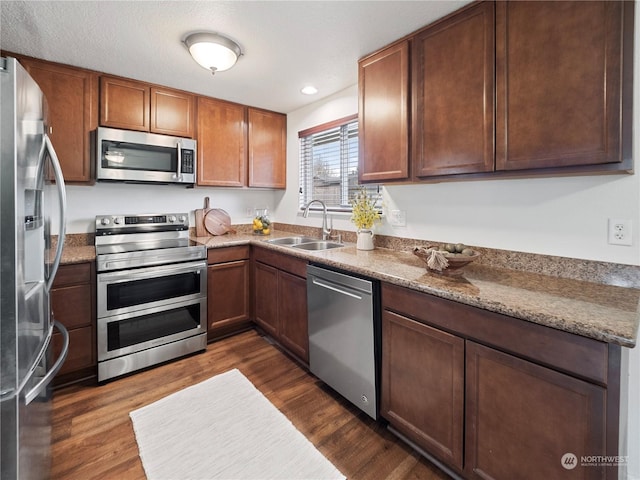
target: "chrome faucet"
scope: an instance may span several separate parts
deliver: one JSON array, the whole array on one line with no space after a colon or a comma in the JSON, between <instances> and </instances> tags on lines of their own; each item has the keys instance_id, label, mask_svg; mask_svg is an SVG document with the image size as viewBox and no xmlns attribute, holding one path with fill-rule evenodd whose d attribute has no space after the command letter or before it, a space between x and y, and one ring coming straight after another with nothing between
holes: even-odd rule
<instances>
[{"instance_id":1,"label":"chrome faucet","mask_svg":"<svg viewBox=\"0 0 640 480\"><path fill-rule=\"evenodd\" d=\"M331 231L327 225L327 208L324 202L318 199L314 199L309 202L306 206L303 215L304 218L308 218L309 208L312 204L316 202L322 205L323 209L322 237L323 240L329 240L330 235Z\"/></svg>"}]
</instances>

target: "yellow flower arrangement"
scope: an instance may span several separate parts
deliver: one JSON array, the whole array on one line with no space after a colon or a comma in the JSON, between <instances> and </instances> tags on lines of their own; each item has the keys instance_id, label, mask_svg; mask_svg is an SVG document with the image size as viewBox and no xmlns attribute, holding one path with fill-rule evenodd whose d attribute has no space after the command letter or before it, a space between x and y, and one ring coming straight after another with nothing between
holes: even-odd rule
<instances>
[{"instance_id":1,"label":"yellow flower arrangement","mask_svg":"<svg viewBox=\"0 0 640 480\"><path fill-rule=\"evenodd\" d=\"M368 195L365 189L361 188L355 195L351 203L352 207L352 213L351 220L356 226L360 230L366 229L367 230L372 228L375 222L380 221L380 216L378 210L375 206L376 201L372 197Z\"/></svg>"}]
</instances>

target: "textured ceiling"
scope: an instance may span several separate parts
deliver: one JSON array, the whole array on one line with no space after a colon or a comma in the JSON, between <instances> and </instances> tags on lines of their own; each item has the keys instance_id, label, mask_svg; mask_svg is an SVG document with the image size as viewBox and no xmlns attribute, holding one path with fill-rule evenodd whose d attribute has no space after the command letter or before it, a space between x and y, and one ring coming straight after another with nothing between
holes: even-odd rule
<instances>
[{"instance_id":1,"label":"textured ceiling","mask_svg":"<svg viewBox=\"0 0 640 480\"><path fill-rule=\"evenodd\" d=\"M355 84L357 80L357 59L457 9L468 1L80 1L2 1L0 5L0 47L5 50L49 60L159 84L286 113ZM213 76L194 62L181 42L188 33L202 30L218 32L236 40L245 54L232 69ZM316 96L304 96L299 91L305 84L313 84L320 90Z\"/></svg>"}]
</instances>

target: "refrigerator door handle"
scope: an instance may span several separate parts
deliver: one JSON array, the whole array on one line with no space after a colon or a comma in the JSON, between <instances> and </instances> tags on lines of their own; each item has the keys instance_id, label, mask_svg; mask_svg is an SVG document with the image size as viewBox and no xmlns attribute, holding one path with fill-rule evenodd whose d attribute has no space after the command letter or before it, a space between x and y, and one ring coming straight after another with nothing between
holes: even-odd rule
<instances>
[{"instance_id":1,"label":"refrigerator door handle","mask_svg":"<svg viewBox=\"0 0 640 480\"><path fill-rule=\"evenodd\" d=\"M53 326L59 330L63 337L63 347L60 355L50 370L45 375L25 396L25 402L27 406L30 403L44 390L61 368L66 358L69 347L69 334L65 327L57 321L53 321Z\"/></svg>"},{"instance_id":2,"label":"refrigerator door handle","mask_svg":"<svg viewBox=\"0 0 640 480\"><path fill-rule=\"evenodd\" d=\"M61 260L63 247L65 238L66 226L66 194L63 175L59 160L48 135L44 133L44 142L52 162L58 194L60 208L58 240L55 258L51 268L50 274L45 286L47 292L50 291Z\"/></svg>"}]
</instances>

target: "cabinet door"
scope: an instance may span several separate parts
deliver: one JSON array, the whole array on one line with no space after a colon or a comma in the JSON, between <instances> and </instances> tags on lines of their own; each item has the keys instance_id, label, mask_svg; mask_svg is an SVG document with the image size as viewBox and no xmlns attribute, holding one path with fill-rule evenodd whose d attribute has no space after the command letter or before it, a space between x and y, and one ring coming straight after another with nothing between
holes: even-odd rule
<instances>
[{"instance_id":1,"label":"cabinet door","mask_svg":"<svg viewBox=\"0 0 640 480\"><path fill-rule=\"evenodd\" d=\"M279 290L278 281L278 270L271 266L256 262L254 270L254 302L255 321L261 327L270 335L277 338L278 330L278 294Z\"/></svg>"},{"instance_id":2,"label":"cabinet door","mask_svg":"<svg viewBox=\"0 0 640 480\"><path fill-rule=\"evenodd\" d=\"M248 122L249 178L248 187L286 188L286 115L252 108L248 108Z\"/></svg>"},{"instance_id":3,"label":"cabinet door","mask_svg":"<svg viewBox=\"0 0 640 480\"><path fill-rule=\"evenodd\" d=\"M63 365L55 378L59 378L65 375L71 375L81 370L92 368L96 368L97 362L95 356L95 347L94 349L95 338L91 327L84 327L69 331L69 348L67 356ZM52 338L53 346L53 357L58 358L62 349L62 335L55 333Z\"/></svg>"},{"instance_id":4,"label":"cabinet door","mask_svg":"<svg viewBox=\"0 0 640 480\"><path fill-rule=\"evenodd\" d=\"M80 183L93 183L93 162L94 154L91 150L90 134L98 125L98 77L95 73L31 59L19 59L21 63L39 85L47 99L49 132L52 142L60 161L65 182Z\"/></svg>"},{"instance_id":5,"label":"cabinet door","mask_svg":"<svg viewBox=\"0 0 640 480\"><path fill-rule=\"evenodd\" d=\"M55 319L61 322L68 330L85 326L91 326L92 322L92 306L91 302L92 296L92 284L83 284L54 289L51 298L51 306Z\"/></svg>"},{"instance_id":6,"label":"cabinet door","mask_svg":"<svg viewBox=\"0 0 640 480\"><path fill-rule=\"evenodd\" d=\"M400 315L384 310L382 320L382 348L381 413L396 429L424 449L448 464L461 469L463 450L464 380L464 339L422 324Z\"/></svg>"},{"instance_id":7,"label":"cabinet door","mask_svg":"<svg viewBox=\"0 0 640 480\"><path fill-rule=\"evenodd\" d=\"M199 97L197 101L198 109L197 117L198 165L198 185L217 186L230 186L241 187L246 185L247 158L246 137L246 108L242 105L216 100L211 98Z\"/></svg>"},{"instance_id":8,"label":"cabinet door","mask_svg":"<svg viewBox=\"0 0 640 480\"><path fill-rule=\"evenodd\" d=\"M151 87L150 93L151 97L151 108L150 131L154 133L193 138L195 130L195 97L187 93L170 89L155 87Z\"/></svg>"},{"instance_id":9,"label":"cabinet door","mask_svg":"<svg viewBox=\"0 0 640 480\"><path fill-rule=\"evenodd\" d=\"M359 164L358 173L360 182L377 182L391 180L404 180L409 179L409 41L404 41L359 61Z\"/></svg>"},{"instance_id":10,"label":"cabinet door","mask_svg":"<svg viewBox=\"0 0 640 480\"><path fill-rule=\"evenodd\" d=\"M278 300L279 336L281 343L303 361L308 363L309 348L308 333L307 310L307 288L306 279L280 271L278 289L279 293Z\"/></svg>"},{"instance_id":11,"label":"cabinet door","mask_svg":"<svg viewBox=\"0 0 640 480\"><path fill-rule=\"evenodd\" d=\"M412 103L413 107L412 124L412 145L413 175L416 177L494 171L494 2L485 2L464 11L423 31L412 40Z\"/></svg>"},{"instance_id":12,"label":"cabinet door","mask_svg":"<svg viewBox=\"0 0 640 480\"><path fill-rule=\"evenodd\" d=\"M109 127L143 131L150 131L150 86L146 83L110 77L103 75L100 79L100 125Z\"/></svg>"},{"instance_id":13,"label":"cabinet door","mask_svg":"<svg viewBox=\"0 0 640 480\"><path fill-rule=\"evenodd\" d=\"M632 2L599 1L587 2L580 1L540 2L496 2L496 80L497 92L496 169L505 170L599 164L621 162L621 65L623 9L634 7Z\"/></svg>"},{"instance_id":14,"label":"cabinet door","mask_svg":"<svg viewBox=\"0 0 640 480\"><path fill-rule=\"evenodd\" d=\"M51 306L54 318L65 326L69 333L69 349L66 361L54 379L57 384L64 383L96 375L96 368L97 363L95 331L96 327L95 290L95 276L94 265L90 263L63 265L58 270L51 293ZM62 336L57 333L52 337L54 358L59 356L62 346Z\"/></svg>"},{"instance_id":15,"label":"cabinet door","mask_svg":"<svg viewBox=\"0 0 640 480\"><path fill-rule=\"evenodd\" d=\"M208 266L208 299L208 336L211 340L215 335L217 330L245 321L249 319L249 260L241 260Z\"/></svg>"},{"instance_id":16,"label":"cabinet door","mask_svg":"<svg viewBox=\"0 0 640 480\"><path fill-rule=\"evenodd\" d=\"M581 466L581 456L605 455L605 435L606 393L605 389L480 345L467 340L467 374L466 449L466 471L470 477L485 479L548 479L563 478L598 479L604 478L603 466ZM563 457L567 453L577 456L575 468L569 470L562 465Z\"/></svg>"}]
</instances>

